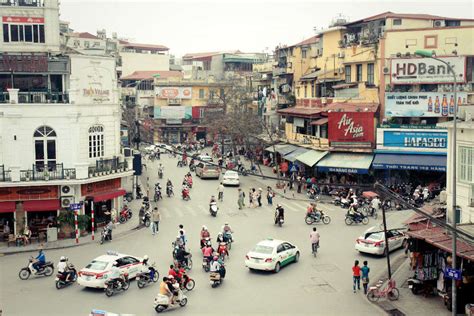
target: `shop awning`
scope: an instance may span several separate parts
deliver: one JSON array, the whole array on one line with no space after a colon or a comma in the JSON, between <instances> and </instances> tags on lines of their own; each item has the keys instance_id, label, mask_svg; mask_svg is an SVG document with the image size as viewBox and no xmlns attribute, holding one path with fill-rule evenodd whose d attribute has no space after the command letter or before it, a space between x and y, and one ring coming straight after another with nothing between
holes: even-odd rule
<instances>
[{"instance_id":1,"label":"shop awning","mask_svg":"<svg viewBox=\"0 0 474 316\"><path fill-rule=\"evenodd\" d=\"M60 209L60 200L56 199L53 199L49 200L36 200L24 201L23 204L23 209L28 212L31 211L55 211L59 209Z\"/></svg>"},{"instance_id":2,"label":"shop awning","mask_svg":"<svg viewBox=\"0 0 474 316\"><path fill-rule=\"evenodd\" d=\"M327 155L316 164L319 172L327 172L350 173L359 174L367 174L373 159L373 155L371 154L338 153L331 153Z\"/></svg>"},{"instance_id":3,"label":"shop awning","mask_svg":"<svg viewBox=\"0 0 474 316\"><path fill-rule=\"evenodd\" d=\"M313 121L311 121L310 125L323 125L327 123L328 123L328 118L321 118Z\"/></svg>"},{"instance_id":4,"label":"shop awning","mask_svg":"<svg viewBox=\"0 0 474 316\"><path fill-rule=\"evenodd\" d=\"M119 190L110 191L108 192L91 195L89 196L92 197L94 202L99 202L109 200L117 197L122 196L126 194L126 190L122 189L117 189Z\"/></svg>"},{"instance_id":5,"label":"shop awning","mask_svg":"<svg viewBox=\"0 0 474 316\"><path fill-rule=\"evenodd\" d=\"M316 163L329 153L327 151L323 151L309 150L309 151L297 157L296 160L310 167L313 167Z\"/></svg>"},{"instance_id":6,"label":"shop awning","mask_svg":"<svg viewBox=\"0 0 474 316\"><path fill-rule=\"evenodd\" d=\"M311 150L303 148L297 148L297 149L286 155L283 158L288 161L293 162L301 155Z\"/></svg>"},{"instance_id":7,"label":"shop awning","mask_svg":"<svg viewBox=\"0 0 474 316\"><path fill-rule=\"evenodd\" d=\"M286 145L286 146L279 149L277 149L277 151L280 155L284 156L298 149L298 147L293 145Z\"/></svg>"},{"instance_id":8,"label":"shop awning","mask_svg":"<svg viewBox=\"0 0 474 316\"><path fill-rule=\"evenodd\" d=\"M266 151L273 153L274 151L274 147L278 153L278 149L282 148L288 145L284 144L277 144L275 145L273 147L273 145L266 148L265 147L265 151Z\"/></svg>"},{"instance_id":9,"label":"shop awning","mask_svg":"<svg viewBox=\"0 0 474 316\"><path fill-rule=\"evenodd\" d=\"M431 171L446 172L447 158L446 156L436 155L421 155L399 154L376 154L373 164L374 169L385 169L408 170L427 171Z\"/></svg>"},{"instance_id":10,"label":"shop awning","mask_svg":"<svg viewBox=\"0 0 474 316\"><path fill-rule=\"evenodd\" d=\"M15 212L16 210L16 204L14 201L10 201L8 202L0 202L0 213Z\"/></svg>"}]
</instances>

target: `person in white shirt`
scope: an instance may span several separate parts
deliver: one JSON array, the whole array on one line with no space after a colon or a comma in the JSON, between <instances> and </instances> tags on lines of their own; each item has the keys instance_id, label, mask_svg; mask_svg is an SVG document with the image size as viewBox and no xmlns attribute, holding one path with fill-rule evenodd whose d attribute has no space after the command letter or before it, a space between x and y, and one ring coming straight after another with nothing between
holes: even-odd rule
<instances>
[{"instance_id":1,"label":"person in white shirt","mask_svg":"<svg viewBox=\"0 0 474 316\"><path fill-rule=\"evenodd\" d=\"M69 274L70 274L68 270L67 258L65 256L61 256L60 260L57 265L57 268L58 272L65 276L65 281L68 282L69 280Z\"/></svg>"},{"instance_id":2,"label":"person in white shirt","mask_svg":"<svg viewBox=\"0 0 474 316\"><path fill-rule=\"evenodd\" d=\"M220 267L221 269L221 264L219 263L218 258L217 256L214 256L213 260L210 266L210 272L217 273L219 273Z\"/></svg>"},{"instance_id":3,"label":"person in white shirt","mask_svg":"<svg viewBox=\"0 0 474 316\"><path fill-rule=\"evenodd\" d=\"M379 210L381 203L381 202L378 196L375 196L372 201L371 203L371 207L375 210L373 211L376 212Z\"/></svg>"},{"instance_id":4,"label":"person in white shirt","mask_svg":"<svg viewBox=\"0 0 474 316\"><path fill-rule=\"evenodd\" d=\"M221 182L218 187L218 197L219 201L223 202L221 201L223 201L224 187L223 183Z\"/></svg>"}]
</instances>

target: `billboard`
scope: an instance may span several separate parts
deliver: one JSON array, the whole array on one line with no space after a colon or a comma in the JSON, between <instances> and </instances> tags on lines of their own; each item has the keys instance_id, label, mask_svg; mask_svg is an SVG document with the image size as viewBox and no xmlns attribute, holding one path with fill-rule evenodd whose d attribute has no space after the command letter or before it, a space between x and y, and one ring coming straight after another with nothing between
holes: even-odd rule
<instances>
[{"instance_id":1,"label":"billboard","mask_svg":"<svg viewBox=\"0 0 474 316\"><path fill-rule=\"evenodd\" d=\"M433 117L452 116L454 113L454 92L386 92L385 97L385 116L390 117ZM457 104L462 104L466 102L467 96L467 92L457 92Z\"/></svg>"},{"instance_id":2,"label":"billboard","mask_svg":"<svg viewBox=\"0 0 474 316\"><path fill-rule=\"evenodd\" d=\"M192 97L192 88L190 87L155 87L155 93L158 98L167 99L191 99Z\"/></svg>"},{"instance_id":3,"label":"billboard","mask_svg":"<svg viewBox=\"0 0 474 316\"><path fill-rule=\"evenodd\" d=\"M363 143L373 146L375 137L374 116L374 112L328 112L328 138L331 146L343 145L347 145L347 143Z\"/></svg>"},{"instance_id":4,"label":"billboard","mask_svg":"<svg viewBox=\"0 0 474 316\"><path fill-rule=\"evenodd\" d=\"M192 119L192 107L190 106L155 106L154 109L154 118L157 119Z\"/></svg>"},{"instance_id":5,"label":"billboard","mask_svg":"<svg viewBox=\"0 0 474 316\"><path fill-rule=\"evenodd\" d=\"M390 128L377 128L377 144L378 142L377 150L383 150L401 152L422 152L445 153L447 152L448 133L446 129L412 129Z\"/></svg>"},{"instance_id":6,"label":"billboard","mask_svg":"<svg viewBox=\"0 0 474 316\"><path fill-rule=\"evenodd\" d=\"M432 58L397 58L395 59L391 59L391 66L390 75L392 84L409 84L432 83L454 83L452 72L449 72L447 65L440 61ZM459 56L453 57L436 57L448 63L449 63L456 73L456 81L459 83L467 81L465 74L466 68L465 57Z\"/></svg>"}]
</instances>

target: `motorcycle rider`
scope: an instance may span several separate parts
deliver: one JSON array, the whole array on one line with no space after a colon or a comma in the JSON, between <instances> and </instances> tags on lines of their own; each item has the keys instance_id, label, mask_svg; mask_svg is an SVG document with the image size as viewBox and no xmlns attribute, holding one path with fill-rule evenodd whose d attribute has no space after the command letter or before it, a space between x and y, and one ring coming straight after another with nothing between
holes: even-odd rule
<instances>
[{"instance_id":1,"label":"motorcycle rider","mask_svg":"<svg viewBox=\"0 0 474 316\"><path fill-rule=\"evenodd\" d=\"M154 275L154 270L150 269L151 265L148 264L149 259L148 255L144 255L143 259L142 260L142 265L141 272L143 273L147 273L150 275L150 279L153 279Z\"/></svg>"},{"instance_id":2,"label":"motorcycle rider","mask_svg":"<svg viewBox=\"0 0 474 316\"><path fill-rule=\"evenodd\" d=\"M316 203L313 202L312 204L311 202L307 209L307 216L313 216L318 220L320 219L321 215L321 211L317 209L317 207Z\"/></svg>"},{"instance_id":3,"label":"motorcycle rider","mask_svg":"<svg viewBox=\"0 0 474 316\"><path fill-rule=\"evenodd\" d=\"M223 234L224 243L225 242L233 241L232 239L232 235L233 231L229 224L227 223L226 223L222 226L221 230Z\"/></svg>"},{"instance_id":4,"label":"motorcycle rider","mask_svg":"<svg viewBox=\"0 0 474 316\"><path fill-rule=\"evenodd\" d=\"M161 190L162 190L160 183L156 183L155 186L155 195L159 196L160 198L161 194Z\"/></svg>"},{"instance_id":5,"label":"motorcycle rider","mask_svg":"<svg viewBox=\"0 0 474 316\"><path fill-rule=\"evenodd\" d=\"M111 268L109 277L106 281L119 282L120 286L123 287L125 283L125 282L122 275L122 271L118 268L118 264L117 261L114 261Z\"/></svg>"},{"instance_id":6,"label":"motorcycle rider","mask_svg":"<svg viewBox=\"0 0 474 316\"><path fill-rule=\"evenodd\" d=\"M278 222L280 218L284 220L284 208L280 205L282 204L277 204L277 206L275 214L275 224L278 224Z\"/></svg>"},{"instance_id":7,"label":"motorcycle rider","mask_svg":"<svg viewBox=\"0 0 474 316\"><path fill-rule=\"evenodd\" d=\"M185 250L184 247L179 247L176 253L176 260L180 265L184 264L184 266L188 266L188 258L190 254L190 253Z\"/></svg>"},{"instance_id":8,"label":"motorcycle rider","mask_svg":"<svg viewBox=\"0 0 474 316\"><path fill-rule=\"evenodd\" d=\"M43 266L45 265L46 261L45 253L44 252L42 248L40 248L37 256L34 261L32 265L35 270L35 273L38 273Z\"/></svg>"},{"instance_id":9,"label":"motorcycle rider","mask_svg":"<svg viewBox=\"0 0 474 316\"><path fill-rule=\"evenodd\" d=\"M210 262L211 262L213 258L214 249L212 248L210 244L206 244L202 249L203 257L207 259L209 263Z\"/></svg>"},{"instance_id":10,"label":"motorcycle rider","mask_svg":"<svg viewBox=\"0 0 474 316\"><path fill-rule=\"evenodd\" d=\"M64 256L62 256L61 255L60 260L57 265L58 272L62 274L64 276L65 280L65 282L69 282L70 281L69 279L71 272L69 271L67 262L68 258Z\"/></svg>"},{"instance_id":11,"label":"motorcycle rider","mask_svg":"<svg viewBox=\"0 0 474 316\"><path fill-rule=\"evenodd\" d=\"M349 215L350 215L353 217L354 221L358 221L362 219L363 218L363 214L362 213L358 211L358 206L357 201L351 204L348 211Z\"/></svg>"},{"instance_id":12,"label":"motorcycle rider","mask_svg":"<svg viewBox=\"0 0 474 316\"><path fill-rule=\"evenodd\" d=\"M210 266L210 272L213 273L219 273L221 266L218 256L214 256Z\"/></svg>"},{"instance_id":13,"label":"motorcycle rider","mask_svg":"<svg viewBox=\"0 0 474 316\"><path fill-rule=\"evenodd\" d=\"M205 225L203 225L200 234L201 239L200 241L200 245L201 249L205 246L207 237L208 238L210 238L210 233Z\"/></svg>"},{"instance_id":14,"label":"motorcycle rider","mask_svg":"<svg viewBox=\"0 0 474 316\"><path fill-rule=\"evenodd\" d=\"M160 163L158 169L158 177L161 178L163 177L164 171L164 165L163 167L162 163Z\"/></svg>"},{"instance_id":15,"label":"motorcycle rider","mask_svg":"<svg viewBox=\"0 0 474 316\"><path fill-rule=\"evenodd\" d=\"M218 244L224 242L225 242L225 240L222 232L220 232L217 237L216 241Z\"/></svg>"},{"instance_id":16,"label":"motorcycle rider","mask_svg":"<svg viewBox=\"0 0 474 316\"><path fill-rule=\"evenodd\" d=\"M167 277L163 277L163 281L160 283L160 287L159 294L163 295L168 297L169 300L168 304L170 305L172 301L173 294L168 285L169 285L169 278Z\"/></svg>"}]
</instances>

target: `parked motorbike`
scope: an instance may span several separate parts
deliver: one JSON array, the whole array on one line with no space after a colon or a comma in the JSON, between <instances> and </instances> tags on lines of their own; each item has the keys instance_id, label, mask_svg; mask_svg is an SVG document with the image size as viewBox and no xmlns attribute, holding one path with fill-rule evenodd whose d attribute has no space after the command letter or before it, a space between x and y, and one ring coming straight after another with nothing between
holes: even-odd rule
<instances>
[{"instance_id":1,"label":"parked motorbike","mask_svg":"<svg viewBox=\"0 0 474 316\"><path fill-rule=\"evenodd\" d=\"M306 224L310 225L314 223L317 223L322 221L324 224L328 224L331 222L331 218L322 211L320 209L319 212L321 214L314 213L316 212L308 213L306 215L305 220Z\"/></svg>"},{"instance_id":2,"label":"parked motorbike","mask_svg":"<svg viewBox=\"0 0 474 316\"><path fill-rule=\"evenodd\" d=\"M145 211L143 216L141 220L141 222L146 226L144 227L149 227L151 223L151 215L149 211Z\"/></svg>"},{"instance_id":3,"label":"parked motorbike","mask_svg":"<svg viewBox=\"0 0 474 316\"><path fill-rule=\"evenodd\" d=\"M168 309L173 309L178 307L182 307L186 306L187 302L187 298L184 294L182 290L178 290L177 300L176 298L175 304L169 304L169 300L168 296L160 294L158 294L155 298L154 303L153 305L156 312L160 313Z\"/></svg>"},{"instance_id":4,"label":"parked motorbike","mask_svg":"<svg viewBox=\"0 0 474 316\"><path fill-rule=\"evenodd\" d=\"M67 270L69 274L69 279L70 280L66 281L66 277L64 274L60 273L57 274L56 277L55 281L56 287L58 290L71 284L75 283L77 279L77 272L73 264L68 263L68 267Z\"/></svg>"},{"instance_id":5,"label":"parked motorbike","mask_svg":"<svg viewBox=\"0 0 474 316\"><path fill-rule=\"evenodd\" d=\"M123 224L124 223L132 217L132 212L128 207L124 207L120 212L119 218L119 222Z\"/></svg>"},{"instance_id":6,"label":"parked motorbike","mask_svg":"<svg viewBox=\"0 0 474 316\"><path fill-rule=\"evenodd\" d=\"M214 217L216 217L218 211L218 207L216 202L212 202L211 204L210 202L209 208L210 214Z\"/></svg>"},{"instance_id":7,"label":"parked motorbike","mask_svg":"<svg viewBox=\"0 0 474 316\"><path fill-rule=\"evenodd\" d=\"M346 225L351 225L354 223L356 224L361 223L365 225L366 225L369 223L369 219L366 215L362 214L360 214L357 216L349 214L349 212L347 212L345 217L345 221Z\"/></svg>"},{"instance_id":8,"label":"parked motorbike","mask_svg":"<svg viewBox=\"0 0 474 316\"><path fill-rule=\"evenodd\" d=\"M124 273L122 282L116 279L111 280L107 280L105 283L106 287L105 288L105 293L107 297L110 297L119 292L128 290L129 286L130 286L130 282L128 278L128 273Z\"/></svg>"},{"instance_id":9,"label":"parked motorbike","mask_svg":"<svg viewBox=\"0 0 474 316\"><path fill-rule=\"evenodd\" d=\"M54 270L54 266L53 262L48 261L43 265L40 267L38 271L37 270L33 268L34 258L30 257L28 266L21 269L19 273L19 278L22 280L27 280L30 276L32 274L36 276L50 276L53 274Z\"/></svg>"},{"instance_id":10,"label":"parked motorbike","mask_svg":"<svg viewBox=\"0 0 474 316\"><path fill-rule=\"evenodd\" d=\"M100 244L102 244L106 241L111 241L112 239L111 233L112 234L111 230L106 227L108 226L104 227L101 233L101 237Z\"/></svg>"},{"instance_id":11,"label":"parked motorbike","mask_svg":"<svg viewBox=\"0 0 474 316\"><path fill-rule=\"evenodd\" d=\"M156 283L159 279L159 273L156 269L154 264L149 267L148 268L149 272L142 272L138 274L137 275L136 280L137 278L137 285L140 289L151 283Z\"/></svg>"}]
</instances>

